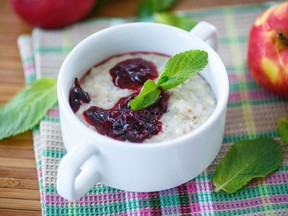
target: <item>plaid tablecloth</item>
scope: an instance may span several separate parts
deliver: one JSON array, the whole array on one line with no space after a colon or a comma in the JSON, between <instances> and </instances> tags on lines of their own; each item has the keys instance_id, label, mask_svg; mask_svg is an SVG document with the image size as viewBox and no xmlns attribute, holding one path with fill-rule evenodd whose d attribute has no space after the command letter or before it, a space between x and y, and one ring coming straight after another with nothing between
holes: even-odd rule
<instances>
[{"instance_id":1,"label":"plaid tablecloth","mask_svg":"<svg viewBox=\"0 0 288 216\"><path fill-rule=\"evenodd\" d=\"M288 115L288 101L280 98L264 90L253 81L246 64L247 38L250 27L257 15L272 4L263 4L215 8L200 10L180 12L186 14L196 21L205 20L215 25L219 31L219 48L218 52L227 69L230 82L230 91L225 135L220 153L211 165L200 175L187 183L168 190L150 193L132 193L111 188L102 184L98 184L85 196L76 202L68 202L56 193L56 180L57 168L60 160L66 153L62 142L58 108L57 104L50 110L33 133L34 137L34 143L41 198L42 214L47 216L58 215L235 215L239 214L246 215L288 215L288 146L282 143L284 158L280 167L266 178L259 178L252 181L241 190L233 194L228 194L224 192L213 192L212 178L217 164L224 156L234 142L240 140L250 138L268 136L279 140L278 134L276 130L276 123L277 119ZM48 76L56 78L60 67L64 59L74 46L84 38L92 33L109 26L131 21L133 19L95 19L60 30L54 31L35 29L31 35L20 35L18 42L24 68L25 77L27 83L35 79Z\"/></svg>"}]
</instances>

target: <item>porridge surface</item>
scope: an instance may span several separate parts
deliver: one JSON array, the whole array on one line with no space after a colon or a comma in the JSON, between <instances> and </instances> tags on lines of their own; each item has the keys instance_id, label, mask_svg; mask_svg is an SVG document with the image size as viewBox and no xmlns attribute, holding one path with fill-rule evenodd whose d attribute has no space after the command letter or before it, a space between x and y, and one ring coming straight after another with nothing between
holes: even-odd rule
<instances>
[{"instance_id":1,"label":"porridge surface","mask_svg":"<svg viewBox=\"0 0 288 216\"><path fill-rule=\"evenodd\" d=\"M195 75L180 86L169 90L170 98L168 102L168 108L160 120L162 123L162 131L157 135L145 140L144 143L165 141L166 140L170 140L188 133L202 124L213 112L216 106L216 101L212 90L207 82L199 75ZM118 88L113 83L109 70L118 63L127 59L139 57L145 60L153 62L156 66L160 74L165 63L170 57L151 53L147 54L139 53L135 54L125 54L111 58L103 64L99 65L96 67L92 68L89 74L85 75L81 81L81 87L90 95L91 101L89 104L82 104L76 114L81 121L90 128L97 132L94 127L87 123L84 118L82 113L91 106L97 106L106 109L111 108L120 98L128 96L134 92L131 90Z\"/></svg>"}]
</instances>

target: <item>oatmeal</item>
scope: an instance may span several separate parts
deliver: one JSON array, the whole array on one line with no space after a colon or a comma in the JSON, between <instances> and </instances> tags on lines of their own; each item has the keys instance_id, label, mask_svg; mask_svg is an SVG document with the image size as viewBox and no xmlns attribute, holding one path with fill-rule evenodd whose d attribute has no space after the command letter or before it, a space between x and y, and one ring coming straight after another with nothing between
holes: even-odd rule
<instances>
[{"instance_id":1,"label":"oatmeal","mask_svg":"<svg viewBox=\"0 0 288 216\"><path fill-rule=\"evenodd\" d=\"M81 80L80 84L83 92L87 92L90 97L90 103L86 102L82 103L76 114L81 121L89 127L95 130L94 126L87 122L87 111L93 107L97 107L100 111L101 115L106 115L106 110L111 108L122 98L128 98L138 90L145 81L145 76L134 76L130 74L132 81L128 80L118 80L111 76L115 73L122 69L116 68L116 72L110 70L121 61L121 67L130 67L129 70L134 71L133 64L141 64L140 71L156 70L160 73L165 63L170 57L154 53L140 53L126 54L113 57L108 59L104 62L92 68ZM162 105L163 111L159 118L161 128L159 130L159 124L156 126L160 132L154 133L158 135L152 134L151 138L141 140L145 143L154 142L159 142L173 139L188 133L196 128L209 118L216 106L216 101L212 90L207 82L199 75L195 75L181 85L175 88L169 90L169 98L165 96L168 102L167 108ZM149 72L149 79L157 79L155 75ZM115 117L115 122L120 115L128 115L125 110L125 114L122 113ZM132 82L140 82L136 85L132 85ZM134 124L143 124L138 121ZM103 133L96 128L99 133ZM152 123L157 120L151 120ZM86 119L84 117L86 111ZM150 122L147 119L148 125ZM152 67L155 65L156 69ZM143 60L143 62L138 62Z\"/></svg>"}]
</instances>

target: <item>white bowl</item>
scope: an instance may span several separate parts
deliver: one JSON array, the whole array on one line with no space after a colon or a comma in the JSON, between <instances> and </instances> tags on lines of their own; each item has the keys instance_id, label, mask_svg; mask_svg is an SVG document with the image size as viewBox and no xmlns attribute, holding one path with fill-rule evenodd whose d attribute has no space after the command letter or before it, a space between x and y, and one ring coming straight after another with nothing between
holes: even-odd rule
<instances>
[{"instance_id":1,"label":"white bowl","mask_svg":"<svg viewBox=\"0 0 288 216\"><path fill-rule=\"evenodd\" d=\"M216 29L208 23L201 22L190 32L166 25L149 23L133 23L120 25L100 31L88 37L75 47L65 60L61 68L58 79L58 95L62 133L65 146L68 152L62 160L59 166L57 182L57 189L59 194L69 200L77 200L96 184L100 182L112 187L129 191L146 192L163 190L177 186L194 178L206 169L215 158L221 146L223 137L229 88L228 77L224 66L218 55L208 44L217 47ZM75 77L81 78L91 67L107 58L116 54L139 51L155 52L164 53L172 56L182 51L199 48L208 52L208 66L200 73L213 89L217 103L215 110L208 120L188 134L176 139L158 143L136 144L118 141L99 134L85 126L76 116L71 109L68 101L69 91L72 86Z\"/></svg>"}]
</instances>

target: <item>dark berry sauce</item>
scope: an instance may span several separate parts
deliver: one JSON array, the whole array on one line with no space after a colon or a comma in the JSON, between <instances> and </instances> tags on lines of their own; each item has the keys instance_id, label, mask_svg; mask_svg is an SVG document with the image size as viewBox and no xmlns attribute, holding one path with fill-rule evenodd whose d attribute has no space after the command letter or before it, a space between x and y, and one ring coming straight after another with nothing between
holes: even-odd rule
<instances>
[{"instance_id":1,"label":"dark berry sauce","mask_svg":"<svg viewBox=\"0 0 288 216\"><path fill-rule=\"evenodd\" d=\"M82 89L79 83L77 78L75 78L74 85L75 86L71 88L69 94L69 103L73 111L76 112L79 110L82 101L84 103L88 103L90 102L90 98L89 94Z\"/></svg>"},{"instance_id":2,"label":"dark berry sauce","mask_svg":"<svg viewBox=\"0 0 288 216\"><path fill-rule=\"evenodd\" d=\"M158 77L157 67L153 63L140 58L133 58L120 62L110 69L110 74L112 78L114 85L123 89L130 89L135 92L127 97L121 98L111 109L104 109L96 106L92 106L87 110L82 113L86 121L96 129L100 134L105 135L118 140L140 143L147 139L151 138L153 135L157 135L162 129L162 123L160 119L167 110L169 95L167 91L161 90L160 96L156 102L150 106L144 109L135 111L130 108L129 103L139 92L146 80L150 79L154 79ZM74 85L70 90L69 101L71 107L74 112L78 111L81 104L90 102L90 98L87 92L82 89L76 77ZM105 59L101 64L107 61Z\"/></svg>"},{"instance_id":3,"label":"dark berry sauce","mask_svg":"<svg viewBox=\"0 0 288 216\"><path fill-rule=\"evenodd\" d=\"M158 77L158 74L156 66L153 63L140 58L131 58L133 59L128 59L124 61L117 63L114 67L110 69L110 74L112 78L114 85L122 89L126 89L137 90L141 88L145 82L146 80L151 79L153 80Z\"/></svg>"},{"instance_id":4,"label":"dark berry sauce","mask_svg":"<svg viewBox=\"0 0 288 216\"><path fill-rule=\"evenodd\" d=\"M169 95L166 91L162 91L159 98L155 103L148 107L144 109L135 111L130 109L129 103L137 94L135 93L127 97L122 98L110 109L103 109L96 106L92 106L87 110L83 114L86 120L90 125L94 126L97 131L102 135L106 135L115 139L123 141L137 142L138 143L142 142L146 139L148 139L157 134L161 131L162 127L162 123L160 119L167 109Z\"/></svg>"}]
</instances>

